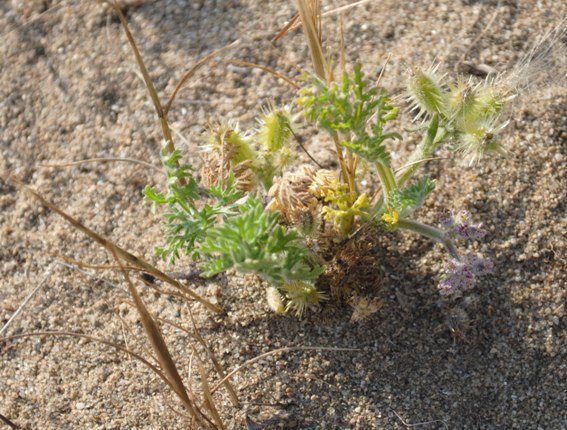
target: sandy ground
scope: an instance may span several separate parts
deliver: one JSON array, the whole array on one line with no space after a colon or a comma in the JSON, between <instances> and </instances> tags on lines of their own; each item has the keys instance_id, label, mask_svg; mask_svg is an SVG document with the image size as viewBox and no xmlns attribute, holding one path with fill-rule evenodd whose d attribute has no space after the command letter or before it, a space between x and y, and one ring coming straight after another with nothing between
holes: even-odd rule
<instances>
[{"instance_id":1,"label":"sandy ground","mask_svg":"<svg viewBox=\"0 0 567 430\"><path fill-rule=\"evenodd\" d=\"M421 429L559 429L567 427L566 228L567 86L555 64L527 76L552 78L522 93L513 103L503 140L510 157L492 157L471 168L447 159L428 164L429 173L438 180L439 192L418 215L427 222L439 208L469 209L490 231L479 250L493 258L497 270L462 301L443 301L435 289L444 256L442 250L426 240L406 234L392 234L376 257L387 274L377 273L375 295L385 300L382 309L364 322L350 322L352 311L346 304L332 303L302 319L272 314L264 303L263 289L254 278L232 276L190 283L191 287L223 306L226 316L214 316L200 305L156 292L134 277L151 312L191 330L190 310L202 334L228 371L260 353L287 346L356 347L356 351L305 351L274 355L247 368L233 378L243 408L234 408L223 390L214 395L228 428L274 429L400 429L419 422ZM97 157L129 157L157 165L161 131L122 30L108 7L92 1L0 1L0 169L11 171L70 214L132 252L168 270L186 270L187 261L168 269L151 251L160 241L160 220L140 193L146 184L163 184L161 172L131 163L88 163L68 168L43 168L39 165ZM233 58L264 64L296 78L308 64L307 51L297 30L275 48L267 42L294 13L292 1L218 0L151 0L127 10L127 17L160 94L169 94L184 71L204 55L238 38L242 44L198 73L176 99L170 118L180 146L188 145L194 164L200 162L194 149L207 122L219 116L239 118L243 129L254 127L254 117L266 102L292 98L291 88L263 72L227 65L222 60ZM40 288L3 335L57 330L83 333L125 345L149 358L148 346L122 277L115 271L80 270L64 265L63 256L91 264L110 264L113 259L98 246L7 181L0 180L0 328L4 325L32 290ZM161 380L138 361L104 344L68 337L34 337L0 343L0 414L24 429L188 429L180 407ZM370 1L344 15L349 61L362 61L367 72L376 74L390 54L383 85L399 92L407 66L439 63L451 73L463 58L502 71L512 69L542 34L567 16L564 1L404 1ZM165 324L163 330L184 378L198 387L197 369L191 366L193 344L203 359L205 355L188 334ZM309 148L322 162L330 162L332 153L324 141L310 141ZM416 141L408 135L395 154L401 160ZM337 47L336 30L331 31L328 44ZM336 29L335 18L327 18L323 24Z\"/></svg>"}]
</instances>

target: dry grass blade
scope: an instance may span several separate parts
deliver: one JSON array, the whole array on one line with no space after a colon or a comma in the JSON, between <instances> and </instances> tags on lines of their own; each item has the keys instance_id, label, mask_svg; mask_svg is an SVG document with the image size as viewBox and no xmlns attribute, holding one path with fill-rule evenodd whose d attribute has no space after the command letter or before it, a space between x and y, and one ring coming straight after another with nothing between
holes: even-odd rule
<instances>
[{"instance_id":1,"label":"dry grass blade","mask_svg":"<svg viewBox=\"0 0 567 430\"><path fill-rule=\"evenodd\" d=\"M299 14L296 14L278 33L272 40L272 42L273 42L277 41L283 37L290 31L298 27L301 23Z\"/></svg>"},{"instance_id":2,"label":"dry grass blade","mask_svg":"<svg viewBox=\"0 0 567 430\"><path fill-rule=\"evenodd\" d=\"M138 49L135 41L130 31L123 14L116 0L114 0L109 2L114 9L123 27L129 42L131 46L144 79L145 83L153 102L160 121L164 138L167 143L167 150L170 154L175 150L170 128L155 87Z\"/></svg>"},{"instance_id":3,"label":"dry grass blade","mask_svg":"<svg viewBox=\"0 0 567 430\"><path fill-rule=\"evenodd\" d=\"M164 114L166 117L178 92L186 81L192 76L203 66L213 58L226 50L231 48L235 46L239 43L239 40L236 40L225 46L214 51L201 59L184 74L176 86L173 92L168 101L164 110Z\"/></svg>"},{"instance_id":4,"label":"dry grass blade","mask_svg":"<svg viewBox=\"0 0 567 430\"><path fill-rule=\"evenodd\" d=\"M226 63L251 68L256 68L262 70L275 76L280 79L284 80L284 81L292 86L296 89L299 90L301 87L292 80L286 76L268 67L254 63L249 62L241 60L230 60Z\"/></svg>"},{"instance_id":5,"label":"dry grass blade","mask_svg":"<svg viewBox=\"0 0 567 430\"><path fill-rule=\"evenodd\" d=\"M203 417L197 410L189 398L187 391L163 337L158 325L155 322L148 311L137 290L131 280L126 270L122 265L115 248L112 245L109 250L113 255L117 263L121 266L121 270L127 282L130 293L132 296L143 326L157 356L161 366L168 378L174 391L182 401L193 418L199 422L203 422Z\"/></svg>"},{"instance_id":6,"label":"dry grass blade","mask_svg":"<svg viewBox=\"0 0 567 430\"><path fill-rule=\"evenodd\" d=\"M200 334L193 320L192 314L190 314L193 326L194 326L194 331L192 332L178 324L152 314L153 318L165 324L169 325L178 329L197 340L204 348L221 379L225 378L226 373L216 358L213 352L202 336ZM236 408L240 408L241 405L235 390L229 380L225 380L224 385L228 392L232 403ZM134 303L126 302L130 305Z\"/></svg>"},{"instance_id":7,"label":"dry grass blade","mask_svg":"<svg viewBox=\"0 0 567 430\"><path fill-rule=\"evenodd\" d=\"M208 301L184 285L169 276L145 261L137 257L123 249L91 230L47 200L25 184L17 177L9 173L1 172L0 176L10 180L18 186L50 209L58 214L65 219L75 227L109 250L114 249L119 257L140 268L157 278L170 284L176 287L191 298L202 304L210 310L217 313L223 313L222 308Z\"/></svg>"},{"instance_id":8,"label":"dry grass blade","mask_svg":"<svg viewBox=\"0 0 567 430\"><path fill-rule=\"evenodd\" d=\"M320 14L320 5L318 0L297 0L297 6L301 20L304 33L309 49L315 73L326 82L328 75L328 71L321 39Z\"/></svg>"},{"instance_id":9,"label":"dry grass blade","mask_svg":"<svg viewBox=\"0 0 567 430\"><path fill-rule=\"evenodd\" d=\"M107 157L102 158L93 158L63 163L58 163L42 164L38 165L43 168L58 168L69 167L79 165L86 163L95 162L126 162L141 165L158 171L163 172L162 168L146 162L141 160L129 158Z\"/></svg>"},{"instance_id":10,"label":"dry grass blade","mask_svg":"<svg viewBox=\"0 0 567 430\"><path fill-rule=\"evenodd\" d=\"M49 277L51 276L52 268L50 268L48 273L38 285L31 291L18 308L12 315L6 323L0 329L0 337L5 332L6 332L8 328L18 316L33 297L43 286Z\"/></svg>"},{"instance_id":11,"label":"dry grass blade","mask_svg":"<svg viewBox=\"0 0 567 430\"><path fill-rule=\"evenodd\" d=\"M223 430L226 429L221 419L217 409L214 403L211 392L209 384L207 378L207 374L205 370L204 366L197 352L193 347L194 354L197 359L197 362L200 375L200 379L203 392L203 395L205 399L205 404L207 408L211 413L213 419L218 427Z\"/></svg>"},{"instance_id":12,"label":"dry grass blade","mask_svg":"<svg viewBox=\"0 0 567 430\"><path fill-rule=\"evenodd\" d=\"M4 422L7 425L11 428L16 430L20 428L14 423L10 420L1 414L0 415L0 421Z\"/></svg>"},{"instance_id":13,"label":"dry grass blade","mask_svg":"<svg viewBox=\"0 0 567 430\"><path fill-rule=\"evenodd\" d=\"M296 14L278 33L272 40L272 42L275 42L282 38L289 32L299 27L301 23L299 14ZM345 5L328 11L321 14L321 17L324 17L348 10L355 7L374 0L360 0L360 1Z\"/></svg>"},{"instance_id":14,"label":"dry grass blade","mask_svg":"<svg viewBox=\"0 0 567 430\"><path fill-rule=\"evenodd\" d=\"M51 254L65 261L68 265L77 267L85 269L108 270L113 270L120 269L121 266L114 264L96 264L86 263L81 261L75 260L62 254L57 253ZM133 271L141 271L141 269L137 267L133 266L128 266L122 265L126 270Z\"/></svg>"},{"instance_id":15,"label":"dry grass blade","mask_svg":"<svg viewBox=\"0 0 567 430\"><path fill-rule=\"evenodd\" d=\"M228 379L226 379L226 374L224 370L216 358L213 352L202 336L201 336L197 327L194 320L193 315L189 309L191 321L194 329L194 335L201 344L205 349L215 368L221 379L226 381L223 384L227 390L232 403L237 408L241 407L236 391Z\"/></svg>"}]
</instances>

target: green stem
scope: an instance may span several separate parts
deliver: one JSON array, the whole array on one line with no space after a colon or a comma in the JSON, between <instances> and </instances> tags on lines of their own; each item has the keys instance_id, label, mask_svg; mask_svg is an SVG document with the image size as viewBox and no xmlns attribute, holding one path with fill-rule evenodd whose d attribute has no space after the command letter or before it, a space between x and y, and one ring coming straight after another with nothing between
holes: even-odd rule
<instances>
[{"instance_id":1,"label":"green stem","mask_svg":"<svg viewBox=\"0 0 567 430\"><path fill-rule=\"evenodd\" d=\"M453 241L449 238L447 236L444 231L429 225L420 223L419 222L407 219L400 219L396 225L400 228L412 231L422 235L430 239L440 243L444 246L452 257L460 261L461 258Z\"/></svg>"},{"instance_id":2,"label":"green stem","mask_svg":"<svg viewBox=\"0 0 567 430\"><path fill-rule=\"evenodd\" d=\"M370 219L374 219L378 216L377 215L384 211L384 197L385 196L381 195L372 208L369 213L370 215Z\"/></svg>"},{"instance_id":3,"label":"green stem","mask_svg":"<svg viewBox=\"0 0 567 430\"><path fill-rule=\"evenodd\" d=\"M379 175L382 188L383 192L383 198L387 205L388 202L388 197L391 192L397 189L396 182L392 169L388 166L377 161L376 166Z\"/></svg>"},{"instance_id":4,"label":"green stem","mask_svg":"<svg viewBox=\"0 0 567 430\"><path fill-rule=\"evenodd\" d=\"M438 148L439 144L447 137L448 133L446 129L442 128L440 135L438 137L439 125L439 117L436 113L432 118L426 134L421 142L411 155L407 167L397 176L398 186L404 185L411 177L414 173L422 164L423 160L430 157L434 150Z\"/></svg>"}]
</instances>

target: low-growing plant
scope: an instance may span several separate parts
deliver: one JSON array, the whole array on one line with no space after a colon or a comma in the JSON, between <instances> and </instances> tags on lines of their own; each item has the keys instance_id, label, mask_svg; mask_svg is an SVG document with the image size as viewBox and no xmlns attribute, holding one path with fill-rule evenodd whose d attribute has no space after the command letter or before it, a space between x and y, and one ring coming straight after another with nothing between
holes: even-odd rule
<instances>
[{"instance_id":1,"label":"low-growing plant","mask_svg":"<svg viewBox=\"0 0 567 430\"><path fill-rule=\"evenodd\" d=\"M477 161L486 152L502 152L497 136L506 124L501 121L501 113L507 100L506 94L491 80L474 81L459 77L453 80L439 74L436 67L412 69L407 81L407 95L420 122L413 131L424 136L407 161L396 170L392 164L391 150L402 137L392 126L399 109L386 89L364 76L362 64L355 64L349 74L344 65L337 78L326 60L317 27L318 11L309 8L307 2L298 1L298 7L316 73L304 73L302 84L294 100L283 106L272 106L259 113L257 129L241 133L236 121L221 122L210 127L200 145L204 164L198 172L190 165L181 163L182 153L178 150L171 151L170 142L166 142L161 155L168 179L167 190L162 193L151 187L145 189L146 197L156 204L165 206L165 244L156 251L173 264L181 254L192 256L206 275L214 275L232 268L244 273L256 273L268 283L267 298L269 306L278 313L293 310L299 315L327 298L327 294L317 289L314 283L325 270L325 261L318 250L353 238L363 225L379 222L389 230L409 230L441 243L448 252L445 274L438 287L441 294L447 295L472 288L478 277L491 271L491 263L477 254L458 250L458 241L481 240L484 234L481 224L475 225L467 211L455 213L448 210L439 214L438 227L417 221L413 216L435 189L435 181L420 173L420 167L442 148L449 148L454 155ZM312 162L300 165L296 161L302 148L304 124L310 124L326 134L336 156L337 170L322 167L308 154ZM374 174L379 180L378 190L371 189Z\"/></svg>"}]
</instances>

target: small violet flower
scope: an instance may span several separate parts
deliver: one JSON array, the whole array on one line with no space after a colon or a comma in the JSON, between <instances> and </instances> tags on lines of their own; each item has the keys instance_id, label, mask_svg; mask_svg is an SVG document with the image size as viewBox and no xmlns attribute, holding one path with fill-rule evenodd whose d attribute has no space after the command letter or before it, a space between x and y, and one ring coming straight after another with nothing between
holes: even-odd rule
<instances>
[{"instance_id":1,"label":"small violet flower","mask_svg":"<svg viewBox=\"0 0 567 430\"><path fill-rule=\"evenodd\" d=\"M491 273L493 269L493 263L488 259L484 259L472 252L468 252L462 262L455 259L451 259L446 262L444 266L445 272L445 276L438 286L439 291L443 295L449 295L461 290L468 290L474 287L478 276Z\"/></svg>"},{"instance_id":2,"label":"small violet flower","mask_svg":"<svg viewBox=\"0 0 567 430\"><path fill-rule=\"evenodd\" d=\"M470 212L463 210L456 215L454 215L452 211L445 209L438 214L438 219L442 227L451 239L478 240L483 238L486 234L482 224L473 224Z\"/></svg>"},{"instance_id":3,"label":"small violet flower","mask_svg":"<svg viewBox=\"0 0 567 430\"><path fill-rule=\"evenodd\" d=\"M447 231L453 228L455 224L455 220L452 212L448 209L444 209L437 213L437 218L443 229Z\"/></svg>"},{"instance_id":4,"label":"small violet flower","mask_svg":"<svg viewBox=\"0 0 567 430\"><path fill-rule=\"evenodd\" d=\"M469 252L465 257L465 263L469 266L471 271L477 276L480 276L492 273L494 266L491 260L487 258L482 258L478 255L473 252Z\"/></svg>"}]
</instances>

